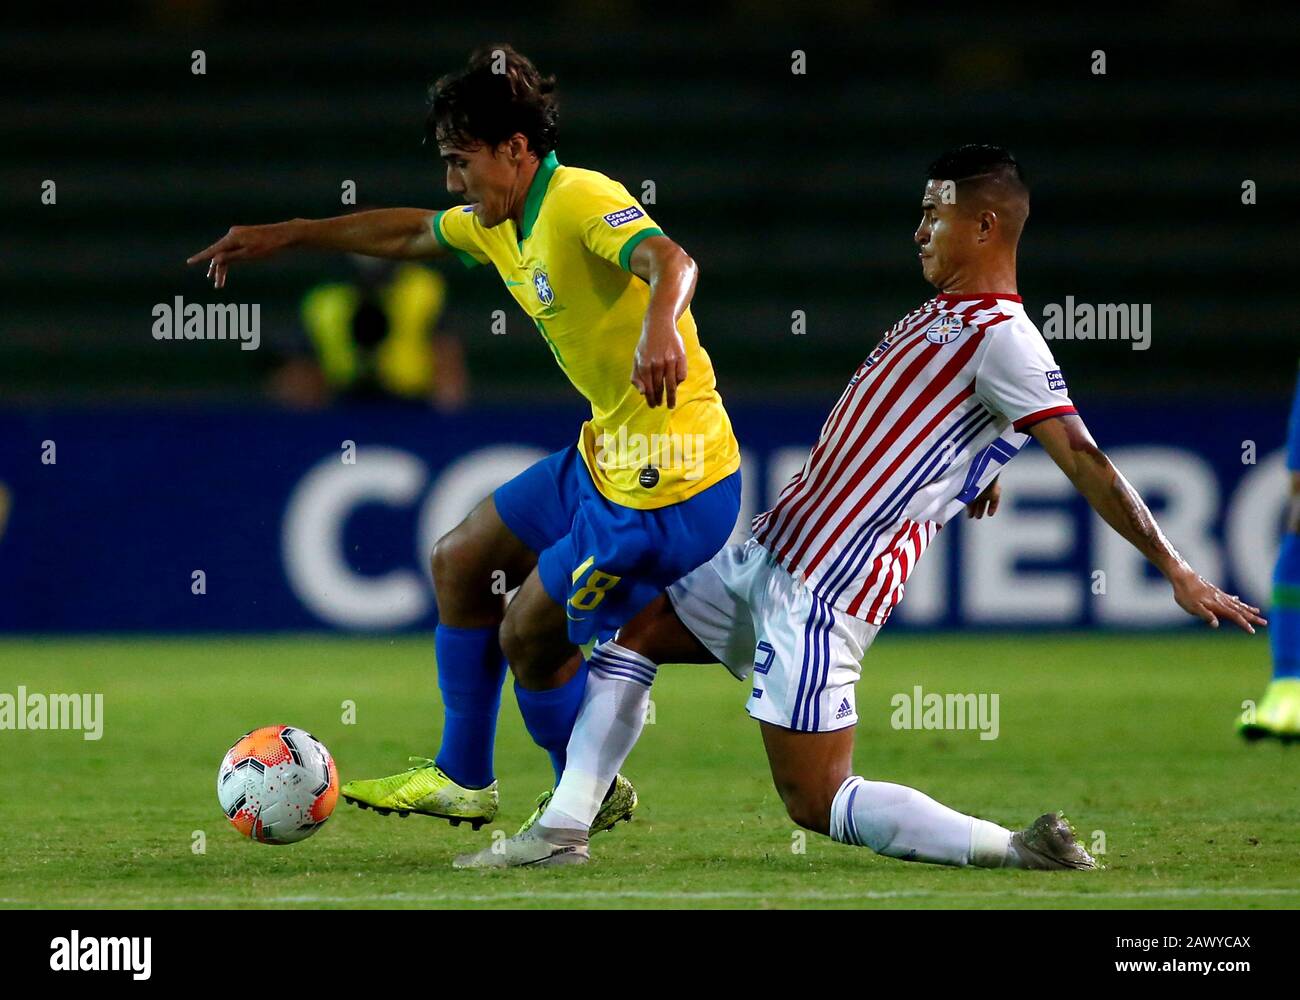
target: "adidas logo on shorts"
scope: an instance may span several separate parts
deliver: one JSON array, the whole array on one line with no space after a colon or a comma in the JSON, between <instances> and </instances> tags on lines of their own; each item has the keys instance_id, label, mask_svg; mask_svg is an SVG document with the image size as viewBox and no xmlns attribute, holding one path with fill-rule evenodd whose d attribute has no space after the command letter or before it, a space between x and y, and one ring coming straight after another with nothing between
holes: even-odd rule
<instances>
[{"instance_id":1,"label":"adidas logo on shorts","mask_svg":"<svg viewBox=\"0 0 1300 1000\"><path fill-rule=\"evenodd\" d=\"M841 720L853 714L853 710L846 696L841 702L835 716L836 720Z\"/></svg>"}]
</instances>

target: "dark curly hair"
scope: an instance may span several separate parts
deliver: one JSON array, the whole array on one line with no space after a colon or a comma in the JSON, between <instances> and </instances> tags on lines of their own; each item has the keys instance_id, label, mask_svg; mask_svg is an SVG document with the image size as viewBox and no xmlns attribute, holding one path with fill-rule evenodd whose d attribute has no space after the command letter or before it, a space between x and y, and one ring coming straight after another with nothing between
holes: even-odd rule
<instances>
[{"instance_id":1,"label":"dark curly hair","mask_svg":"<svg viewBox=\"0 0 1300 1000\"><path fill-rule=\"evenodd\" d=\"M494 147L520 132L526 137L531 150L541 158L555 148L558 118L554 76L542 76L530 60L505 43L480 47L472 53L464 69L442 77L430 89L430 107L425 126L425 143L446 143L462 149L473 149L485 144Z\"/></svg>"}]
</instances>

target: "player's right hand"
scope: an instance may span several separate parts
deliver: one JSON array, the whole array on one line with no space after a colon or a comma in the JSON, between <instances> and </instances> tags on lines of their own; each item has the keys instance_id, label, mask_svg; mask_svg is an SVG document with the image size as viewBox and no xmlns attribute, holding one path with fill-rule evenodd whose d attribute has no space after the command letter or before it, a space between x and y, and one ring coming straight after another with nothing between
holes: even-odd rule
<instances>
[{"instance_id":1,"label":"player's right hand","mask_svg":"<svg viewBox=\"0 0 1300 1000\"><path fill-rule=\"evenodd\" d=\"M277 223L266 225L233 227L218 241L186 260L188 265L209 261L207 277L212 280L215 288L224 288L229 264L236 261L249 261L269 257L291 245L294 240L290 223Z\"/></svg>"},{"instance_id":2,"label":"player's right hand","mask_svg":"<svg viewBox=\"0 0 1300 1000\"><path fill-rule=\"evenodd\" d=\"M1260 609L1246 604L1236 595L1229 595L1191 569L1172 580L1176 601L1186 612L1207 622L1211 627L1218 628L1221 619L1225 619L1254 635L1254 625L1267 625L1267 620L1260 615Z\"/></svg>"},{"instance_id":3,"label":"player's right hand","mask_svg":"<svg viewBox=\"0 0 1300 1000\"><path fill-rule=\"evenodd\" d=\"M968 518L980 519L986 514L991 517L995 515L1000 504L1001 490L997 476L989 484L966 508Z\"/></svg>"},{"instance_id":4,"label":"player's right hand","mask_svg":"<svg viewBox=\"0 0 1300 1000\"><path fill-rule=\"evenodd\" d=\"M636 349L630 382L644 397L649 407L653 408L665 401L668 409L676 408L677 387L687 379L688 369L685 346L674 322L648 322Z\"/></svg>"}]
</instances>

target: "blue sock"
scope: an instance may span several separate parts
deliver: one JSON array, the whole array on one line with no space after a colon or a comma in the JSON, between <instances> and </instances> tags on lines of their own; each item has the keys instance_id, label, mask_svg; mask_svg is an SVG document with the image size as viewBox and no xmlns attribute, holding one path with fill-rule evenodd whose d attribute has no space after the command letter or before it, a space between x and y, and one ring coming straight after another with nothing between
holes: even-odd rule
<instances>
[{"instance_id":1,"label":"blue sock","mask_svg":"<svg viewBox=\"0 0 1300 1000\"><path fill-rule=\"evenodd\" d=\"M464 629L438 624L435 634L439 687L443 696L445 718L440 748L436 760L437 765L459 784L472 788L483 788L494 781L493 756L496 724L506 666L498 641L498 629L494 626Z\"/></svg>"},{"instance_id":2,"label":"blue sock","mask_svg":"<svg viewBox=\"0 0 1300 1000\"><path fill-rule=\"evenodd\" d=\"M567 745L578 716L587 682L588 668L585 660L571 679L559 688L537 691L525 689L516 682L515 693L526 728L535 742L549 753L558 785L565 766Z\"/></svg>"},{"instance_id":3,"label":"blue sock","mask_svg":"<svg viewBox=\"0 0 1300 1000\"><path fill-rule=\"evenodd\" d=\"M1273 658L1274 678L1300 678L1300 533L1291 532L1284 535L1275 569L1272 607L1268 615L1270 640Z\"/></svg>"}]
</instances>

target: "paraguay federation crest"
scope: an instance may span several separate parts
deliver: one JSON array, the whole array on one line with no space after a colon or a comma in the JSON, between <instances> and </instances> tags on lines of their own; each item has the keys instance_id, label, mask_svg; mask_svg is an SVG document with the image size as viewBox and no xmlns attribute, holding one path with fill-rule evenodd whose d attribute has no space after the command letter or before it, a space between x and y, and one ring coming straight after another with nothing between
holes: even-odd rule
<instances>
[{"instance_id":1,"label":"paraguay federation crest","mask_svg":"<svg viewBox=\"0 0 1300 1000\"><path fill-rule=\"evenodd\" d=\"M956 315L946 314L941 316L930 324L925 333L926 339L931 343L941 345L950 343L957 339L962 333L964 329L962 318Z\"/></svg>"},{"instance_id":2,"label":"paraguay federation crest","mask_svg":"<svg viewBox=\"0 0 1300 1000\"><path fill-rule=\"evenodd\" d=\"M533 271L532 280L535 291L540 302L544 305L550 305L554 299L554 293L549 281L549 277L543 268L539 267Z\"/></svg>"}]
</instances>

